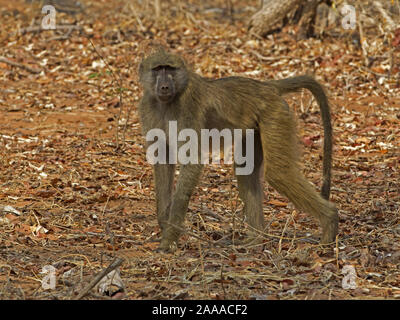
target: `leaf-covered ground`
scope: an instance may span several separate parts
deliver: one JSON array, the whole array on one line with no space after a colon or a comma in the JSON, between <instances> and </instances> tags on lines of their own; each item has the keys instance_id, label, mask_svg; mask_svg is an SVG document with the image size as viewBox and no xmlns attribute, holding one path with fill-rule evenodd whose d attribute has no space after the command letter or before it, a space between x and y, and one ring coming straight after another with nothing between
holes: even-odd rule
<instances>
[{"instance_id":1,"label":"leaf-covered ground","mask_svg":"<svg viewBox=\"0 0 400 320\"><path fill-rule=\"evenodd\" d=\"M0 299L72 299L102 269L116 256L126 259L120 269L125 288L124 299L343 299L400 298L400 183L399 174L400 152L400 31L391 29L379 15L366 12L370 20L363 30L368 63L361 47L349 31L339 28L336 36L296 40L293 27L285 27L282 31L264 39L248 34L247 21L258 6L258 1L233 1L233 21L226 8L226 1L161 1L164 16L156 22L151 1L83 1L86 12L73 15L57 13L57 25L79 25L82 29L34 32L23 29L40 23L43 16L39 8L20 0L10 1L0 0L0 56L34 70L0 62ZM146 162L137 110L141 92L137 82L137 69L143 43L152 39L166 42L189 60L196 72L209 77L240 75L261 79L280 78L312 72L327 88L331 102L335 141L332 198L340 211L340 232L336 249L318 246L320 230L317 221L305 213L295 211L286 199L265 184L264 216L268 226L263 245L246 248L231 242L245 233L246 227L231 167L224 165L207 166L190 204L183 236L176 254L155 253L159 232L155 212L154 189L151 166ZM291 107L296 110L305 175L319 188L321 184L322 132L318 107L307 92L287 97ZM44 276L42 269L46 264L56 267L57 284L55 290L43 290L41 282ZM343 289L343 266L354 266L357 289ZM119 102L119 86L124 87L122 107ZM89 299L101 298L99 293L91 292ZM120 148L116 150L117 125ZM391 16L399 26L398 14Z\"/></svg>"}]
</instances>

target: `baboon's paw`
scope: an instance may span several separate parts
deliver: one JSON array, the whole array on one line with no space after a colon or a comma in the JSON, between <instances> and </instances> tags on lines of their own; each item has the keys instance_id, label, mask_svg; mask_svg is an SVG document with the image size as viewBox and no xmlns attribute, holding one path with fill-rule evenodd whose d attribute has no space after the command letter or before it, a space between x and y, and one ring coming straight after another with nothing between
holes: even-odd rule
<instances>
[{"instance_id":1,"label":"baboon's paw","mask_svg":"<svg viewBox=\"0 0 400 320\"><path fill-rule=\"evenodd\" d=\"M156 249L157 252L172 253L176 251L177 249L177 243L176 241L172 241L163 239L160 244L159 248Z\"/></svg>"},{"instance_id":2,"label":"baboon's paw","mask_svg":"<svg viewBox=\"0 0 400 320\"><path fill-rule=\"evenodd\" d=\"M324 229L323 227L323 231L321 239L321 244L330 244L335 242L338 231L338 226L337 222L332 222L328 225L325 225Z\"/></svg>"}]
</instances>

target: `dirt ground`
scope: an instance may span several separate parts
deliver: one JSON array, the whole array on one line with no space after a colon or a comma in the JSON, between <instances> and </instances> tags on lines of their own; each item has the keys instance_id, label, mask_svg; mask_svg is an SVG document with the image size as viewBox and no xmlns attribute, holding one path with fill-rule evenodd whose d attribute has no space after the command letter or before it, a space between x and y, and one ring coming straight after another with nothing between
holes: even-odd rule
<instances>
[{"instance_id":1,"label":"dirt ground","mask_svg":"<svg viewBox=\"0 0 400 320\"><path fill-rule=\"evenodd\" d=\"M341 30L342 35L296 41L292 26L264 39L249 35L246 22L258 5L258 1L234 1L234 21L225 12L225 1L162 1L166 16L155 22L151 3L131 1L83 1L86 12L73 15L57 13L57 24L79 25L83 30L23 32L22 28L39 24L42 16L39 8L20 0L10 1L0 0L0 56L35 70L29 70L0 61L0 299L73 299L92 278L116 257L124 258L119 272L125 289L113 298L134 299L400 299L400 183L399 174L400 152L400 39L400 32L390 31L384 24L364 29L370 63L366 66L362 48L352 41L351 32ZM286 77L297 74L311 73L327 87L331 103L335 142L331 201L339 208L340 232L336 246L318 246L320 231L317 221L305 213L296 211L286 199L265 184L264 214L267 228L262 246L244 247L235 243L247 230L232 168L226 165L208 165L190 203L185 230L175 254L156 253L160 233L155 213L154 188L151 165L147 164L137 111L141 90L137 81L137 69L141 56L141 44L148 39L161 39L187 57L196 72L208 77L220 77L235 74L261 79ZM323 133L318 107L305 92L289 96L287 100L296 112L305 174L319 188L321 184L322 146ZM56 288L44 290L42 268L48 265L56 267ZM348 266L355 271L355 288L343 287L350 275ZM84 299L106 299L101 293L92 291ZM122 106L119 100L120 86L123 93Z\"/></svg>"}]
</instances>

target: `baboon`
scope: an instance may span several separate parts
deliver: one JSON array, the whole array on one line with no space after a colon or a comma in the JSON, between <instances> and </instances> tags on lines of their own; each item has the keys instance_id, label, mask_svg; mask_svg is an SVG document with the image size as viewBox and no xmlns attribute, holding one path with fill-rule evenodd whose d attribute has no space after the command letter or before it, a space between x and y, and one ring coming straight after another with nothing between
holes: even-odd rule
<instances>
[{"instance_id":1,"label":"baboon","mask_svg":"<svg viewBox=\"0 0 400 320\"><path fill-rule=\"evenodd\" d=\"M305 211L318 219L322 227L322 235L321 242L326 244L334 241L338 230L338 219L337 210L333 204L327 200L330 192L331 142L331 128L328 102L322 86L310 76L303 76L274 81L260 81L243 77L230 77L218 79L205 78L191 71L183 58L162 48L158 48L140 62L139 77L144 93L139 105L139 112L144 135L153 128L159 128L168 134L168 123L172 120L176 121L179 130L190 128L195 130L200 137L200 129L254 129L254 171L249 175L237 175L239 195L244 204L244 212L249 225L258 232L264 230L264 221L262 208L263 198L263 190L261 176L263 166L265 179L272 187L291 201L297 209ZM181 164L180 171L174 191L174 181L175 165L167 161L167 164L154 164L157 219L161 229L161 241L159 249L163 251L173 251L176 247L191 196L199 180L202 170L202 164ZM287 103L281 96L286 93L296 91L302 88L307 88L312 92L320 106L325 130L324 151L324 179L321 196L302 174L298 158L298 145L295 120Z\"/></svg>"}]
</instances>

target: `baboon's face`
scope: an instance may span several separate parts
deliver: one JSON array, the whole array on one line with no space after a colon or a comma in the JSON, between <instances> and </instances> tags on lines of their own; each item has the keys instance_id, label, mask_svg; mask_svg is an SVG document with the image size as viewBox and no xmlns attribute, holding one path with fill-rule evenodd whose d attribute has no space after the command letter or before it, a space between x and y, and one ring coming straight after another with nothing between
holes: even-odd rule
<instances>
[{"instance_id":1,"label":"baboon's face","mask_svg":"<svg viewBox=\"0 0 400 320\"><path fill-rule=\"evenodd\" d=\"M189 76L183 59L173 54L161 50L151 55L142 61L139 69L140 81L143 87L148 93L156 98L159 102L166 103L172 103L179 94L184 91L187 85Z\"/></svg>"},{"instance_id":2,"label":"baboon's face","mask_svg":"<svg viewBox=\"0 0 400 320\"><path fill-rule=\"evenodd\" d=\"M154 92L157 98L161 102L169 102L173 100L176 94L175 77L176 77L177 69L168 65L161 65L152 69L152 74L154 85Z\"/></svg>"}]
</instances>

